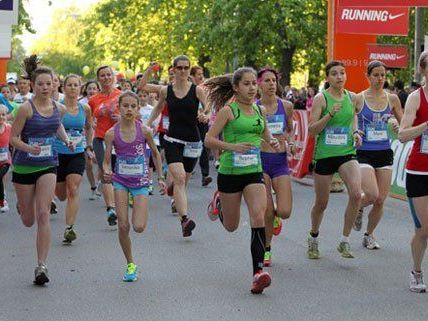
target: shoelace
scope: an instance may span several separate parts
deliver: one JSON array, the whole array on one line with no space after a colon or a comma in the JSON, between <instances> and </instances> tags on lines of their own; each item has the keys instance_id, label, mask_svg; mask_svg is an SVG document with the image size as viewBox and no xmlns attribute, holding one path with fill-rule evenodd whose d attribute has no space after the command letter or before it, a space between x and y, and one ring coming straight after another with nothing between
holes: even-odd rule
<instances>
[{"instance_id":1,"label":"shoelace","mask_svg":"<svg viewBox=\"0 0 428 321\"><path fill-rule=\"evenodd\" d=\"M417 284L424 284L423 278L423 274L421 273L413 273L414 276Z\"/></svg>"}]
</instances>

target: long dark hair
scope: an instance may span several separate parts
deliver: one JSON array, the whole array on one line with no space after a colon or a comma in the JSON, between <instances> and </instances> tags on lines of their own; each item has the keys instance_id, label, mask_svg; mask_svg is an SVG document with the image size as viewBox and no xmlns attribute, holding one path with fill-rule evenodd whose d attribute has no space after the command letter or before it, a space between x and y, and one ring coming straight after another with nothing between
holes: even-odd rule
<instances>
[{"instance_id":1,"label":"long dark hair","mask_svg":"<svg viewBox=\"0 0 428 321\"><path fill-rule=\"evenodd\" d=\"M249 67L241 67L232 74L228 74L212 78L205 81L204 86L209 90L208 98L209 102L214 106L216 110L220 109L233 97L235 93L232 86L237 86L243 77L244 73L253 73L257 78L257 73L253 68Z\"/></svg>"},{"instance_id":2,"label":"long dark hair","mask_svg":"<svg viewBox=\"0 0 428 321\"><path fill-rule=\"evenodd\" d=\"M31 56L24 59L24 68L25 74L22 78L28 79L34 83L36 79L39 75L43 74L47 74L51 76L53 79L53 73L52 69L49 68L44 66L40 66L40 61L37 56L38 55L31 55Z\"/></svg>"}]
</instances>

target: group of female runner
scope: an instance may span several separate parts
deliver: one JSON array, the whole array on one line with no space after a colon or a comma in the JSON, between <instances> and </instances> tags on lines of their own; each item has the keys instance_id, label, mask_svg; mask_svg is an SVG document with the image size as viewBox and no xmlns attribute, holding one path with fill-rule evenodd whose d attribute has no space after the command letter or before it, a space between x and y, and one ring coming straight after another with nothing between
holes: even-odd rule
<instances>
[{"instance_id":1,"label":"group of female runner","mask_svg":"<svg viewBox=\"0 0 428 321\"><path fill-rule=\"evenodd\" d=\"M239 225L242 196L247 204L251 228L251 251L253 266L252 293L258 294L271 284L271 277L263 268L272 264L272 235L281 232L282 220L290 217L292 206L291 184L287 162L287 153L294 153L292 117L293 106L278 95L278 73L272 68L263 68L259 72L247 67L240 68L232 74L209 79L200 87L190 81L190 59L185 56L177 56L171 67L175 79L166 86L148 84L148 77L159 67L153 62L141 78L140 89L147 93L159 92L159 100L148 117L141 121L140 98L135 92L116 90L113 70L108 65L98 68L97 75L100 91L86 101L78 100L81 86L80 76L68 75L64 81L64 97L57 102L53 97L56 93L55 74L48 68L39 66L36 60L27 59L26 65L34 96L21 105L11 128L6 123L7 109L0 107L0 133L10 133L10 144L15 148L12 158L6 141L0 140L0 173L6 172L12 162L12 178L17 196L17 209L24 225L31 226L37 221L37 264L34 283L40 285L49 281L46 263L50 240L49 209L55 194L60 200L67 200L64 241L69 243L77 239L74 227L79 206L78 191L86 164L97 159L109 225L118 223L119 241L127 262L123 281L137 280L137 267L134 261L129 235L128 198L133 198L132 225L135 232L142 233L147 223L150 157L155 168L161 192L171 194L179 216L183 238L191 236L196 224L190 217L186 191L187 184L204 146L221 151L217 182L218 190L210 203L209 217L213 220L219 219L227 231L235 231ZM352 229L361 230L365 206L372 205L362 245L371 250L381 248L373 235L383 213L383 204L389 191L393 159L388 126L397 132L402 142L416 139L407 166L407 187L410 206L416 227L412 245L414 264L411 276L410 290L425 293L421 266L428 236L428 190L426 156L428 152L428 119L427 84L410 96L403 116L399 98L383 90L386 74L386 67L379 61L370 62L367 69L369 87L358 95L345 90L346 74L344 65L337 60L326 65L326 80L330 86L314 97L308 131L316 137L314 177L315 201L312 211L307 254L310 259L320 259L318 235L323 216L328 203L330 182L337 171L348 189L349 200L344 215L343 233L337 248L343 258L353 258L349 238ZM166 127L161 143L168 166L168 184L163 174L161 157L153 137L153 124L161 114ZM211 107L215 109L216 117L203 142L197 126L210 120ZM428 52L423 52L419 62L421 73L428 79ZM92 173L91 188L97 187Z\"/></svg>"}]
</instances>

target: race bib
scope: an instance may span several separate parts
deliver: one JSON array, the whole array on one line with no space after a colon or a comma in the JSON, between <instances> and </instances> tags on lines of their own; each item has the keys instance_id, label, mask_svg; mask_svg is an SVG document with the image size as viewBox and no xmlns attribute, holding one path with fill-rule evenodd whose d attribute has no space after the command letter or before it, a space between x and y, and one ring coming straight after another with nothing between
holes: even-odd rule
<instances>
[{"instance_id":1,"label":"race bib","mask_svg":"<svg viewBox=\"0 0 428 321\"><path fill-rule=\"evenodd\" d=\"M159 134L157 134L153 137L154 143L155 141L156 146L160 146L160 143Z\"/></svg>"},{"instance_id":2,"label":"race bib","mask_svg":"<svg viewBox=\"0 0 428 321\"><path fill-rule=\"evenodd\" d=\"M9 157L8 158L9 152L9 151L7 147L3 147L5 148L0 148L0 162L7 161Z\"/></svg>"},{"instance_id":3,"label":"race bib","mask_svg":"<svg viewBox=\"0 0 428 321\"><path fill-rule=\"evenodd\" d=\"M202 142L200 141L198 142L189 142L185 144L183 156L185 157L192 158L199 158L202 152Z\"/></svg>"},{"instance_id":4,"label":"race bib","mask_svg":"<svg viewBox=\"0 0 428 321\"><path fill-rule=\"evenodd\" d=\"M425 131L422 135L421 139L420 148L420 153L427 154L428 154L428 131Z\"/></svg>"},{"instance_id":5,"label":"race bib","mask_svg":"<svg viewBox=\"0 0 428 321\"><path fill-rule=\"evenodd\" d=\"M284 115L269 115L271 116L267 116L267 126L272 135L280 135L284 133L284 122L285 120Z\"/></svg>"},{"instance_id":6,"label":"race bib","mask_svg":"<svg viewBox=\"0 0 428 321\"><path fill-rule=\"evenodd\" d=\"M40 146L41 148L41 153L37 155L29 153L29 157L30 156L34 158L43 158L52 157L53 155L52 148L53 140L52 136L48 138L29 138L28 143L29 141L29 145L35 146L33 145Z\"/></svg>"},{"instance_id":7,"label":"race bib","mask_svg":"<svg viewBox=\"0 0 428 321\"><path fill-rule=\"evenodd\" d=\"M122 158L118 158L117 161L117 172L119 175L126 176L143 176L144 174L144 158L142 157L126 157Z\"/></svg>"},{"instance_id":8,"label":"race bib","mask_svg":"<svg viewBox=\"0 0 428 321\"><path fill-rule=\"evenodd\" d=\"M164 116L162 120L162 127L164 130L168 130L169 128L169 118L168 116Z\"/></svg>"},{"instance_id":9,"label":"race bib","mask_svg":"<svg viewBox=\"0 0 428 321\"><path fill-rule=\"evenodd\" d=\"M258 166L260 162L260 151L258 148L255 148L251 149L245 153L240 153L234 152L233 155L233 164L236 168L237 167Z\"/></svg>"},{"instance_id":10,"label":"race bib","mask_svg":"<svg viewBox=\"0 0 428 321\"><path fill-rule=\"evenodd\" d=\"M326 145L339 146L346 146L348 143L348 136L349 128L345 127L326 127L325 132L325 143Z\"/></svg>"},{"instance_id":11,"label":"race bib","mask_svg":"<svg viewBox=\"0 0 428 321\"><path fill-rule=\"evenodd\" d=\"M66 131L70 141L72 142L74 146L78 146L81 142L82 144L83 136L80 131L71 129L67 130Z\"/></svg>"},{"instance_id":12,"label":"race bib","mask_svg":"<svg viewBox=\"0 0 428 321\"><path fill-rule=\"evenodd\" d=\"M388 135L387 128L385 123L380 122L374 124L366 125L366 137L367 141L372 142L376 142L388 140Z\"/></svg>"}]
</instances>

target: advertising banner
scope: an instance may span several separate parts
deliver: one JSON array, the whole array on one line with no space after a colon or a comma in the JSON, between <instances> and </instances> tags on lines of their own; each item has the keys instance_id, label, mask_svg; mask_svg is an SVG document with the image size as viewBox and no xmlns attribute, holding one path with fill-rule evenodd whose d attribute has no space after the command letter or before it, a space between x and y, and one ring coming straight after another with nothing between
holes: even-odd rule
<instances>
[{"instance_id":1,"label":"advertising banner","mask_svg":"<svg viewBox=\"0 0 428 321\"><path fill-rule=\"evenodd\" d=\"M19 0L0 0L0 24L5 25L14 25L18 23L18 4Z\"/></svg>"},{"instance_id":2,"label":"advertising banner","mask_svg":"<svg viewBox=\"0 0 428 321\"><path fill-rule=\"evenodd\" d=\"M404 7L366 7L346 6L340 5L337 7L336 20L336 32L341 33L371 34L376 35L400 35L405 36L408 34L409 24L409 9Z\"/></svg>"},{"instance_id":3,"label":"advertising banner","mask_svg":"<svg viewBox=\"0 0 428 321\"><path fill-rule=\"evenodd\" d=\"M363 7L372 6L381 7L388 6L393 7L391 6L404 7L428 7L428 0L340 0L340 5L349 6L356 6Z\"/></svg>"},{"instance_id":4,"label":"advertising banner","mask_svg":"<svg viewBox=\"0 0 428 321\"><path fill-rule=\"evenodd\" d=\"M392 68L407 68L409 60L408 50L407 46L390 45L378 44L368 44L368 60L370 61L374 60L378 60L384 63L387 67Z\"/></svg>"}]
</instances>

